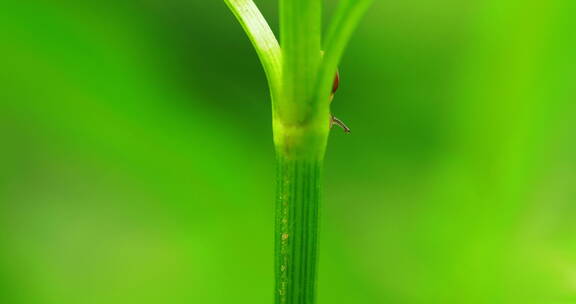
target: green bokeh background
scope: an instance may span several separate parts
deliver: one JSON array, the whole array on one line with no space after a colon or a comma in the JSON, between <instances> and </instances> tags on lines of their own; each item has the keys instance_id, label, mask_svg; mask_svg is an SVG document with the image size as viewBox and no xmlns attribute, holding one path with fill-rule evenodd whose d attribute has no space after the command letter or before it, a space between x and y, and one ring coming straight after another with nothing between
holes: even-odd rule
<instances>
[{"instance_id":1,"label":"green bokeh background","mask_svg":"<svg viewBox=\"0 0 576 304\"><path fill-rule=\"evenodd\" d=\"M270 111L265 79L250 43L221 0L43 1L2 0L0 12L0 304L273 303L273 224L274 166ZM576 302L576 2L572 0L413 0L401 1L377 0L352 42L341 65L342 85L333 105L333 111L354 129L350 137L337 130L332 131L325 167L325 192L322 210L319 303L468 304L564 304ZM276 0L257 2L276 30ZM326 20L335 4L330 1Z\"/></svg>"}]
</instances>

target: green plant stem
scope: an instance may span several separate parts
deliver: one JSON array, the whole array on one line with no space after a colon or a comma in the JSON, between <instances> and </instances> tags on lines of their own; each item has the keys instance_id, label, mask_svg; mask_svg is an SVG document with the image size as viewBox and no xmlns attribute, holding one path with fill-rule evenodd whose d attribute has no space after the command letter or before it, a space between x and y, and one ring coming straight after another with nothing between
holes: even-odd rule
<instances>
[{"instance_id":1,"label":"green plant stem","mask_svg":"<svg viewBox=\"0 0 576 304\"><path fill-rule=\"evenodd\" d=\"M320 176L329 130L329 108L320 109L316 98L315 87L321 62L321 34L322 0L280 0L280 22L283 65L283 81L282 94L274 114L274 136L277 155L277 188L275 249L276 253L276 304L315 304L316 289L319 206L321 183Z\"/></svg>"},{"instance_id":2,"label":"green plant stem","mask_svg":"<svg viewBox=\"0 0 576 304\"><path fill-rule=\"evenodd\" d=\"M281 42L283 62L283 79L282 98L278 103L278 114L277 118L281 120L283 124L296 125L304 124L310 120L317 108L314 91L316 78L321 61L322 10L322 0L280 0L280 20Z\"/></svg>"},{"instance_id":3,"label":"green plant stem","mask_svg":"<svg viewBox=\"0 0 576 304\"><path fill-rule=\"evenodd\" d=\"M321 180L321 170L330 129L331 116L329 107L332 84L338 63L355 28L373 0L341 0L324 45L326 55L322 56L322 0L280 0L280 16L281 48L264 18L252 0L224 0L228 5L246 31L261 60L269 82L272 97L274 142L277 155L277 183L275 244L276 304L315 304L317 267L318 227Z\"/></svg>"},{"instance_id":4,"label":"green plant stem","mask_svg":"<svg viewBox=\"0 0 576 304\"><path fill-rule=\"evenodd\" d=\"M276 254L275 268L276 278L276 304L311 304L315 302L316 289L319 207L321 188L321 179L322 159L313 158L305 159L295 159L279 154L277 158L277 182L275 246Z\"/></svg>"}]
</instances>

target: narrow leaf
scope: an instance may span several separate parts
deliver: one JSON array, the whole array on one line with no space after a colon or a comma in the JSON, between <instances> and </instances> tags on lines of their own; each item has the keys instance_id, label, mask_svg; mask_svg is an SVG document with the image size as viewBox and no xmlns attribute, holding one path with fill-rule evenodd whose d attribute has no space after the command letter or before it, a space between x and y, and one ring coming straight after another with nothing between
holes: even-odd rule
<instances>
[{"instance_id":1,"label":"narrow leaf","mask_svg":"<svg viewBox=\"0 0 576 304\"><path fill-rule=\"evenodd\" d=\"M268 79L273 94L280 86L282 79L282 53L278 42L273 32L263 16L255 4L252 0L225 0L225 2L234 14L244 29L251 41L260 59Z\"/></svg>"},{"instance_id":2,"label":"narrow leaf","mask_svg":"<svg viewBox=\"0 0 576 304\"><path fill-rule=\"evenodd\" d=\"M318 89L318 93L321 94L321 100L329 100L330 89L339 63L352 35L358 26L362 18L373 2L373 0L341 0L331 23L324 45L324 49L325 53L323 62L321 68L321 74L319 78Z\"/></svg>"}]
</instances>

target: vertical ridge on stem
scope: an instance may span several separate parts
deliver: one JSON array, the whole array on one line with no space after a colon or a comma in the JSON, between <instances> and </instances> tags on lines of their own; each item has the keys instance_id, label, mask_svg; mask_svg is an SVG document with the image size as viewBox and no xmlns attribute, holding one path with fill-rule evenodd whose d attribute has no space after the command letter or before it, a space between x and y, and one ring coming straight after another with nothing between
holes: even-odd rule
<instances>
[{"instance_id":1,"label":"vertical ridge on stem","mask_svg":"<svg viewBox=\"0 0 576 304\"><path fill-rule=\"evenodd\" d=\"M275 235L276 253L276 304L311 304L315 302L317 267L318 214L320 198L321 159L292 159L278 154L277 161L278 182L276 208L276 230Z\"/></svg>"}]
</instances>

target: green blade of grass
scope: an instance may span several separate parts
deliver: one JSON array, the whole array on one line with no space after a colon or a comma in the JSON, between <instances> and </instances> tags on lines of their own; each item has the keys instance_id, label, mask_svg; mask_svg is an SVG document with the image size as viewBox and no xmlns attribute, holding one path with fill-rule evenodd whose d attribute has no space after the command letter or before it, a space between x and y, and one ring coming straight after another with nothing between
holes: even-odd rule
<instances>
[{"instance_id":1,"label":"green blade of grass","mask_svg":"<svg viewBox=\"0 0 576 304\"><path fill-rule=\"evenodd\" d=\"M374 0L341 0L338 6L332 21L328 30L324 45L324 49L325 53L321 67L316 90L319 100L329 103L329 98L331 91L332 85L337 69L339 63L350 40L352 35L358 26L366 12L372 4Z\"/></svg>"},{"instance_id":2,"label":"green blade of grass","mask_svg":"<svg viewBox=\"0 0 576 304\"><path fill-rule=\"evenodd\" d=\"M265 71L272 92L273 98L277 96L279 88L281 87L282 75L282 52L278 42L273 32L265 19L255 4L252 0L225 0L225 2L241 24L252 43L257 53Z\"/></svg>"},{"instance_id":3,"label":"green blade of grass","mask_svg":"<svg viewBox=\"0 0 576 304\"><path fill-rule=\"evenodd\" d=\"M277 304L314 304L317 284L317 259L319 208L321 189L321 171L330 128L331 116L329 106L329 93L338 63L353 31L372 0L342 0L331 27L325 47L326 54L322 56L322 0L280 0L281 49L266 22L251 0L225 0L240 21L255 46L268 76L273 98L273 116L274 140L277 156L277 182L275 240L275 270L276 282L275 300Z\"/></svg>"}]
</instances>

